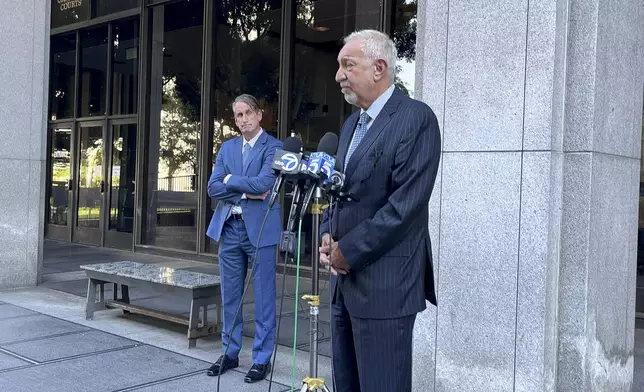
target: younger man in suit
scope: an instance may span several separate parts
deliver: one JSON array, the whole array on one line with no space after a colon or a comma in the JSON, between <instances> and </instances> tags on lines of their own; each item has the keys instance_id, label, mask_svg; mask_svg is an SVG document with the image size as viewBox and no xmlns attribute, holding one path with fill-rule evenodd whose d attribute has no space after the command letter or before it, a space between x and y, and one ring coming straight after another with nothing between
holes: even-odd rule
<instances>
[{"instance_id":1,"label":"younger man in suit","mask_svg":"<svg viewBox=\"0 0 644 392\"><path fill-rule=\"evenodd\" d=\"M271 136L261 127L262 113L257 100L251 95L243 94L236 98L232 105L236 124L243 135L223 143L218 154L208 185L208 196L219 201L207 231L208 236L219 242L219 261L224 319L222 335L222 353L229 349L207 371L208 376L216 376L239 366L238 357L242 344L242 310L238 314L237 320L232 320L241 303L248 263L256 263L253 280L255 305L256 330L253 346L253 365L245 377L246 382L259 382L270 372L270 362L275 342L276 312L276 249L282 229L280 207L278 202L268 211L268 196L277 177L271 167L273 155L282 145L281 141ZM268 216L259 242L261 225L267 212ZM253 260L258 247L257 260Z\"/></svg>"}]
</instances>

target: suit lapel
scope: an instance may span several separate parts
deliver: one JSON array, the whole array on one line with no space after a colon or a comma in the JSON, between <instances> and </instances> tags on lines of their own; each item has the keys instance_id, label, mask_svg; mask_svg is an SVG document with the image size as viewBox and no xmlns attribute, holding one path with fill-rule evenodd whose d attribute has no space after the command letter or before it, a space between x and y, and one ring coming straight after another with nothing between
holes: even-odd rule
<instances>
[{"instance_id":1,"label":"suit lapel","mask_svg":"<svg viewBox=\"0 0 644 392\"><path fill-rule=\"evenodd\" d=\"M396 88L392 95L376 118L358 146L353 153L346 169L345 175L349 177L353 174L361 158L366 155L370 148L390 122L399 105L401 98L400 94L405 95Z\"/></svg>"},{"instance_id":2,"label":"suit lapel","mask_svg":"<svg viewBox=\"0 0 644 392\"><path fill-rule=\"evenodd\" d=\"M243 169L242 175L246 175L248 168L250 164L257 156L262 149L268 138L267 134L265 130L263 130L262 133L253 147L249 152L249 156Z\"/></svg>"},{"instance_id":3,"label":"suit lapel","mask_svg":"<svg viewBox=\"0 0 644 392\"><path fill-rule=\"evenodd\" d=\"M234 150L231 155L233 163L232 166L232 173L230 174L242 175L242 137L244 136L239 136L241 137L236 138L233 146Z\"/></svg>"}]
</instances>

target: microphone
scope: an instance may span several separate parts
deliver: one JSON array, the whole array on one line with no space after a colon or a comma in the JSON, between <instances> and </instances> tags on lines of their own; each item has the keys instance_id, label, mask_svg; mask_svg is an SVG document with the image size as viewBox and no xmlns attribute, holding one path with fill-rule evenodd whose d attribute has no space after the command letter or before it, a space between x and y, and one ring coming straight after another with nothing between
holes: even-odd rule
<instances>
[{"instance_id":1,"label":"microphone","mask_svg":"<svg viewBox=\"0 0 644 392\"><path fill-rule=\"evenodd\" d=\"M334 170L329 178L329 181L324 184L324 191L332 197L338 200L345 201L353 201L360 202L359 198L351 193L346 192L342 191L346 180L346 175L343 173L341 171L343 165L340 161L336 161Z\"/></svg>"},{"instance_id":2,"label":"microphone","mask_svg":"<svg viewBox=\"0 0 644 392\"><path fill-rule=\"evenodd\" d=\"M329 191L340 191L344 185L346 177L344 173L341 172L342 168L342 164L337 160L334 169L329 179Z\"/></svg>"},{"instance_id":3,"label":"microphone","mask_svg":"<svg viewBox=\"0 0 644 392\"><path fill-rule=\"evenodd\" d=\"M338 137L335 133L327 132L322 138L318 144L318 151L310 155L309 163L307 170L313 178L313 181L306 193L304 197L300 213L301 217L305 214L311 199L316 188L325 182L331 177L336 161L333 156L336 154L338 145Z\"/></svg>"},{"instance_id":4,"label":"microphone","mask_svg":"<svg viewBox=\"0 0 644 392\"><path fill-rule=\"evenodd\" d=\"M302 155L300 152L302 145L301 141L295 137L288 137L283 144L283 149L277 149L274 154L272 166L273 170L278 171L278 176L274 184L269 201L269 209L272 207L278 194L283 181L288 175L295 174L300 170L300 164L302 159Z\"/></svg>"},{"instance_id":5,"label":"microphone","mask_svg":"<svg viewBox=\"0 0 644 392\"><path fill-rule=\"evenodd\" d=\"M311 154L310 157L307 169L315 178L321 180L320 182L327 182L333 173L336 162L334 156L337 150L338 144L338 137L335 133L327 132L322 138L318 144L318 148L317 152Z\"/></svg>"}]
</instances>

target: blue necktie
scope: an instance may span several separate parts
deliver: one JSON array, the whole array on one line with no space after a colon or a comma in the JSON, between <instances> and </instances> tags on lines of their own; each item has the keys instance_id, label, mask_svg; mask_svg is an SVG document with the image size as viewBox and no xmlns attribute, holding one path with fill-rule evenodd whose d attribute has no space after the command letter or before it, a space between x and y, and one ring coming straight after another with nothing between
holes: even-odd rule
<instances>
[{"instance_id":1,"label":"blue necktie","mask_svg":"<svg viewBox=\"0 0 644 392\"><path fill-rule=\"evenodd\" d=\"M243 166L245 169L246 164L251 148L250 144L246 143L243 148L242 161Z\"/></svg>"},{"instance_id":2,"label":"blue necktie","mask_svg":"<svg viewBox=\"0 0 644 392\"><path fill-rule=\"evenodd\" d=\"M350 158L353 153L367 132L367 125L371 117L364 111L360 116L358 123L355 130L354 135L345 159L344 170L346 171L348 164Z\"/></svg>"}]
</instances>

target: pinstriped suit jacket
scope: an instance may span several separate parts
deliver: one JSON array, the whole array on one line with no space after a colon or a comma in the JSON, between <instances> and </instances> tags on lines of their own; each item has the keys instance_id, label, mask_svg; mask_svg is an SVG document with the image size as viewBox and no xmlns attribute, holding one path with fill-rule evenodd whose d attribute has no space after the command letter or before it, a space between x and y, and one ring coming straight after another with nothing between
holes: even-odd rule
<instances>
[{"instance_id":1,"label":"pinstriped suit jacket","mask_svg":"<svg viewBox=\"0 0 644 392\"><path fill-rule=\"evenodd\" d=\"M409 98L397 87L351 157L346 169L344 190L358 196L359 202L339 202L333 210L325 210L319 233L331 233L351 267L349 275L331 276L331 293L334 298L337 289L341 290L346 308L351 316L363 318L390 318L407 316L425 310L425 299L436 305L431 245L428 227L428 204L434 185L440 159L441 145L438 122L434 113L425 103ZM337 157L343 162L359 118L359 111L347 119L341 131Z\"/></svg>"}]
</instances>

